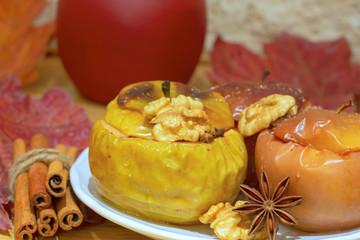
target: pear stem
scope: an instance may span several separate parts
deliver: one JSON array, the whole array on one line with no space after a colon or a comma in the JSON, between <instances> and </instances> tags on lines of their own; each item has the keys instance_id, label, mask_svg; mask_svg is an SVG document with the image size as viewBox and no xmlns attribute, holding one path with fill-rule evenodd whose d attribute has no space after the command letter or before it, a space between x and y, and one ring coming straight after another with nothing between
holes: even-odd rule
<instances>
[{"instance_id":1,"label":"pear stem","mask_svg":"<svg viewBox=\"0 0 360 240\"><path fill-rule=\"evenodd\" d=\"M339 114L340 113L345 109L354 105L353 101L352 100L348 100L350 101L346 102L342 105L336 110L336 114Z\"/></svg>"}]
</instances>

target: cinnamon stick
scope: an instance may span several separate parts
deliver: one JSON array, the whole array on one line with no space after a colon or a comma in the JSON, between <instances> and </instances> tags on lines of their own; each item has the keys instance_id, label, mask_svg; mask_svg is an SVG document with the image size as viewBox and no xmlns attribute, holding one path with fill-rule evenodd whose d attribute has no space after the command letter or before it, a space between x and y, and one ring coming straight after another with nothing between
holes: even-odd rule
<instances>
[{"instance_id":1,"label":"cinnamon stick","mask_svg":"<svg viewBox=\"0 0 360 240\"><path fill-rule=\"evenodd\" d=\"M46 187L48 192L53 196L58 197L62 197L65 195L67 186L68 175L68 171L63 167L63 163L59 160L55 160L50 163L48 169L46 180ZM61 144L59 144L54 148L64 153L66 153L66 146Z\"/></svg>"},{"instance_id":2,"label":"cinnamon stick","mask_svg":"<svg viewBox=\"0 0 360 240\"><path fill-rule=\"evenodd\" d=\"M18 175L15 181L15 197L14 206L14 229L15 239L28 240L33 240L33 234L37 229L35 213L34 208L31 206L29 196L29 180L27 172L23 172ZM13 155L15 160L26 152L26 144L24 140L20 139L15 139L13 146Z\"/></svg>"},{"instance_id":3,"label":"cinnamon stick","mask_svg":"<svg viewBox=\"0 0 360 240\"><path fill-rule=\"evenodd\" d=\"M83 220L83 216L75 200L72 192L69 186L68 186L66 190L66 192L65 196L57 200L56 205L56 209L57 215L59 222L59 224L62 229L67 231L72 229L74 227L79 227Z\"/></svg>"},{"instance_id":4,"label":"cinnamon stick","mask_svg":"<svg viewBox=\"0 0 360 240\"><path fill-rule=\"evenodd\" d=\"M70 155L72 158L73 162L75 161L77 156L78 150L76 147L70 147L69 149L68 147L67 154Z\"/></svg>"},{"instance_id":5,"label":"cinnamon stick","mask_svg":"<svg viewBox=\"0 0 360 240\"><path fill-rule=\"evenodd\" d=\"M77 156L78 150L76 147L69 147L67 150L66 154L71 157L73 163L75 161ZM68 173L68 170L64 170L67 171Z\"/></svg>"},{"instance_id":6,"label":"cinnamon stick","mask_svg":"<svg viewBox=\"0 0 360 240\"><path fill-rule=\"evenodd\" d=\"M51 195L47 192L45 184L47 174L48 170L48 165L43 162L35 162L29 169L29 179L30 183L29 188L30 194L30 198L32 205L39 209L44 209L49 207L51 203ZM35 134L31 139L30 146L30 150L43 148L48 148L49 144L48 140L45 135L40 134Z\"/></svg>"},{"instance_id":7,"label":"cinnamon stick","mask_svg":"<svg viewBox=\"0 0 360 240\"><path fill-rule=\"evenodd\" d=\"M21 156L26 153L26 144L24 140L20 138L17 138L13 143L13 159L15 160Z\"/></svg>"},{"instance_id":8,"label":"cinnamon stick","mask_svg":"<svg viewBox=\"0 0 360 240\"><path fill-rule=\"evenodd\" d=\"M47 237L54 236L58 229L58 221L57 216L52 203L49 208L45 209L37 210L37 220L38 232L43 236Z\"/></svg>"}]
</instances>

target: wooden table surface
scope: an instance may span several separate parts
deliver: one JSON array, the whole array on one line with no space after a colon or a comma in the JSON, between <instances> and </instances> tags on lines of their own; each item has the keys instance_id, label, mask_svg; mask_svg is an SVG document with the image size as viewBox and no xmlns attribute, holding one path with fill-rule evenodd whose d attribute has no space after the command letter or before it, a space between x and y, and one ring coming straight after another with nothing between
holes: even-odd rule
<instances>
[{"instance_id":1,"label":"wooden table surface","mask_svg":"<svg viewBox=\"0 0 360 240\"><path fill-rule=\"evenodd\" d=\"M62 66L61 60L56 56L52 56L46 58L40 62L38 67L39 71L39 79L35 82L23 87L23 92L27 93L33 97L38 98L42 97L45 92L54 87L61 87L71 96L73 103L82 107L91 121L94 122L105 114L105 105L97 103L87 99L80 94ZM143 240L151 239L146 237L106 220L100 224L83 224L79 227L75 228L70 231L60 231L53 237L47 238L37 235L37 240L46 239L50 240L55 239L68 240L66 239L113 240L134 240L132 239ZM206 89L211 85L206 78L205 73L209 68L209 63L206 57L203 55L190 81L191 84L201 89ZM0 240L13 239L11 232L0 230Z\"/></svg>"}]
</instances>

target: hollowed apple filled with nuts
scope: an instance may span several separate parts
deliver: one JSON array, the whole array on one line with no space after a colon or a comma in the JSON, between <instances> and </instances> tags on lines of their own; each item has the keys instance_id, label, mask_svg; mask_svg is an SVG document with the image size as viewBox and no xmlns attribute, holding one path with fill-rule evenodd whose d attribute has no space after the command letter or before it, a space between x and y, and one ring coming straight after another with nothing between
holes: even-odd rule
<instances>
[{"instance_id":1,"label":"hollowed apple filled with nuts","mask_svg":"<svg viewBox=\"0 0 360 240\"><path fill-rule=\"evenodd\" d=\"M97 121L92 128L89 147L89 164L100 194L125 210L145 216L149 218L174 223L189 224L198 222L198 217L212 205L222 201L232 201L237 195L239 191L238 185L244 181L247 168L247 154L242 135L235 129L231 111L226 101L218 92L200 92L194 88L180 83L164 81L139 82L128 86L121 90L118 96L108 104L105 116Z\"/></svg>"}]
</instances>

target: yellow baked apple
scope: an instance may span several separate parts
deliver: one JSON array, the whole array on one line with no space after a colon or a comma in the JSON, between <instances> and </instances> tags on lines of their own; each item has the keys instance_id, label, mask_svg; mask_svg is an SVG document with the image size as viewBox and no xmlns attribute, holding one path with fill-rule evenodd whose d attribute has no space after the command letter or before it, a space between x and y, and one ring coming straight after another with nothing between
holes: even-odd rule
<instances>
[{"instance_id":1,"label":"yellow baked apple","mask_svg":"<svg viewBox=\"0 0 360 240\"><path fill-rule=\"evenodd\" d=\"M152 81L139 83L128 86L121 90L118 96L108 104L105 116L97 121L92 128L89 147L89 164L100 194L107 198L124 210L153 219L178 224L190 224L197 223L199 216L205 212L211 205L224 201L232 201L237 195L239 191L238 185L244 181L247 168L247 154L243 139L239 132L235 129L231 111L225 99L219 94L215 92L200 92L194 88L175 82Z\"/></svg>"}]
</instances>

